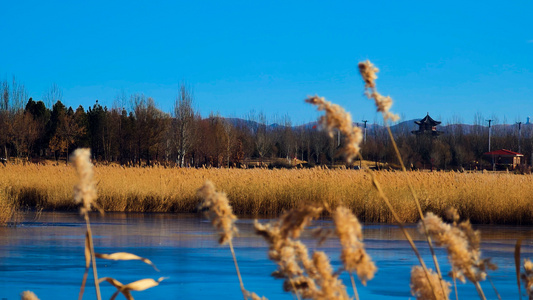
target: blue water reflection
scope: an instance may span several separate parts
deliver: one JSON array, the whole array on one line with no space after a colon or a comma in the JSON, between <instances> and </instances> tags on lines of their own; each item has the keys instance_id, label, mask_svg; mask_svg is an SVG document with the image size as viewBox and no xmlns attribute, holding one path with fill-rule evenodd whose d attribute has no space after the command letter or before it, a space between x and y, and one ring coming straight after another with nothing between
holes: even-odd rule
<instances>
[{"instance_id":1,"label":"blue water reflection","mask_svg":"<svg viewBox=\"0 0 533 300\"><path fill-rule=\"evenodd\" d=\"M104 216L90 215L96 251L100 253L129 252L148 258L156 264L160 273L139 261L114 261L98 260L98 272L100 277L109 276L126 283L144 278L168 277L158 287L142 292L133 292L134 299L243 299L228 246L218 246L216 234L209 223L196 215L176 214L141 214L111 213ZM84 270L84 243L85 223L76 213L43 213L37 220L33 214L24 215L25 220L15 227L0 228L0 299L20 299L20 293L25 290L32 290L42 299L77 299ZM379 268L376 277L365 287L357 285L361 299L406 299L410 298L409 280L410 268L419 262L396 226L368 224L363 228L368 251ZM531 227L505 226L477 226L482 232L483 257L491 257L500 268L491 274L491 278L503 299L518 298L513 253L517 238L525 238L522 249L523 257L533 257ZM280 281L269 276L276 267L267 257L267 244L253 233L253 219L238 220L240 235L234 240L236 253L246 288L270 299L292 299L291 295L283 292ZM304 242L312 249L326 250L335 268L340 265L338 240L330 239L320 246L308 236L304 236ZM459 299L478 298L475 288L470 284L459 284ZM426 245L412 225L409 230L417 239L416 243L429 266L431 262ZM84 299L96 299L91 273ZM116 289L104 282L101 286L103 299L108 299ZM446 273L449 269L443 249L437 249L442 268ZM488 299L496 299L492 288L487 281L482 284ZM331 228L331 222L324 220L314 224ZM343 276L344 283L349 284L348 276Z\"/></svg>"}]
</instances>

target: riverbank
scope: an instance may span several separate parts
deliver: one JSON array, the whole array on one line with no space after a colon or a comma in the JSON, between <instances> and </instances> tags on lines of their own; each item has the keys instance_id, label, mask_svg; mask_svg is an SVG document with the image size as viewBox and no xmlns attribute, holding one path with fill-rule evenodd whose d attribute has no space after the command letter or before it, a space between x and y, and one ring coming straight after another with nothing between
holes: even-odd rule
<instances>
[{"instance_id":1,"label":"riverbank","mask_svg":"<svg viewBox=\"0 0 533 300\"><path fill-rule=\"evenodd\" d=\"M350 207L362 222L393 223L392 216L378 196L370 181L370 175L365 171L352 170L304 169L197 169L156 167L152 168L126 168L107 166L100 166L95 169L95 178L98 183L98 203L105 211L126 212L178 212L187 213L196 212L197 203L196 190L207 180L213 181L218 188L226 192L236 214L243 216L276 217L280 212L305 203L319 202L326 203L332 207L342 203ZM418 221L418 214L406 183L407 177L411 181L420 200L423 210L441 214L449 207L457 208L461 216L479 224L502 224L533 225L533 177L528 175L517 175L504 173L398 172L381 171L377 173L378 179L403 221L409 223ZM72 200L72 188L77 180L74 170L69 166L8 165L0 168L0 186L5 203L12 203L21 210L31 209L51 211L75 211L76 207Z\"/></svg>"}]
</instances>

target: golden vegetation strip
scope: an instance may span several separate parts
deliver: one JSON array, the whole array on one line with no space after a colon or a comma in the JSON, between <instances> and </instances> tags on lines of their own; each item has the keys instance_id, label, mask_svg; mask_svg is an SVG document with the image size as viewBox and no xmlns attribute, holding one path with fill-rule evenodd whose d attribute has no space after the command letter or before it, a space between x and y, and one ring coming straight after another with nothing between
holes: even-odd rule
<instances>
[{"instance_id":1,"label":"golden vegetation strip","mask_svg":"<svg viewBox=\"0 0 533 300\"><path fill-rule=\"evenodd\" d=\"M227 193L236 214L255 216L278 216L282 211L308 203L321 202L334 207L342 203L350 208L365 222L393 222L392 216L378 196L371 183L370 174L364 171L335 169L237 169L137 168L127 168L102 166L95 169L95 176L99 196L97 202L105 211L144 212L196 212L198 200L196 190L208 179ZM403 222L415 222L420 219L405 180L409 177L420 198L422 210L442 214L449 207L455 207L461 215L475 223L518 224L533 224L533 177L502 173L409 172L405 173L384 171L375 173ZM72 201L72 188L77 182L75 171L69 166L35 166L9 165L0 169L0 187L3 194L0 199L3 203L12 198L20 208L33 208L49 210L75 210L76 206Z\"/></svg>"}]
</instances>

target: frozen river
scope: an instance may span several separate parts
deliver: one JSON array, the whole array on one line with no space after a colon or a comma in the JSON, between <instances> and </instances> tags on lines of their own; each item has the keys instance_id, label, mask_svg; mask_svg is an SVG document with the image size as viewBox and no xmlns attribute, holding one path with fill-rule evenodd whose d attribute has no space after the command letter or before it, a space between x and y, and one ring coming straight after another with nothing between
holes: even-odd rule
<instances>
[{"instance_id":1,"label":"frozen river","mask_svg":"<svg viewBox=\"0 0 533 300\"><path fill-rule=\"evenodd\" d=\"M97 260L99 277L110 276L125 284L139 279L167 277L159 286L142 292L133 292L134 299L243 299L240 290L229 248L217 245L217 236L209 222L196 215L172 214L140 214L110 213L102 217L95 214L91 216L96 253L130 252L152 260L160 272L138 261L116 261ZM0 299L20 299L20 293L25 290L32 290L42 299L77 299L84 270L84 243L85 223L77 213L43 213L37 218L32 214L23 215L23 220L15 227L0 227ZM411 267L417 263L416 257L398 229L393 225L365 224L364 233L367 249L378 267L377 276L364 287L358 284L360 299L410 299L409 277ZM522 257L533 258L533 228L514 226L475 226L482 231L483 257L491 257L500 268L489 275L503 299L518 299L513 253L517 238L523 237ZM291 295L282 291L282 280L273 279L269 275L277 268L267 257L267 244L253 233L253 219L238 220L240 235L234 239L235 249L246 289L271 299L294 299ZM339 266L339 244L334 238L317 248L315 240L304 238L305 243L312 249L326 250L335 268ZM478 296L472 284L458 284L459 299L474 299ZM90 272L84 299L95 299L95 292ZM103 282L101 286L103 299L109 299L116 289L110 285ZM417 245L425 257L427 266L432 266L427 245L418 240ZM482 283L487 299L497 299L489 282ZM438 248L439 260L445 273L449 271L445 253ZM331 228L331 221L323 220L313 224ZM409 228L420 241L420 236L416 234L413 225ZM349 278L341 277L348 286ZM347 291L352 294L350 286Z\"/></svg>"}]
</instances>

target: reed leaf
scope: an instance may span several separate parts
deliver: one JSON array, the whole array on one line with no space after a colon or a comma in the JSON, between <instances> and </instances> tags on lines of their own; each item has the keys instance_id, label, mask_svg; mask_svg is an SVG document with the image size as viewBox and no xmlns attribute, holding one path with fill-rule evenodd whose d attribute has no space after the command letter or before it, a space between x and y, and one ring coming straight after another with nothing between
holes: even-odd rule
<instances>
[{"instance_id":1,"label":"reed leaf","mask_svg":"<svg viewBox=\"0 0 533 300\"><path fill-rule=\"evenodd\" d=\"M88 232L86 232L85 239L85 249L84 253L85 257L85 264L86 262L82 283L80 289L79 298L77 299L81 300L83 297L85 287L89 269L91 260L90 243L90 238Z\"/></svg>"},{"instance_id":2,"label":"reed leaf","mask_svg":"<svg viewBox=\"0 0 533 300\"><path fill-rule=\"evenodd\" d=\"M101 259L114 260L114 261L121 260L125 261L128 260L139 260L147 264L152 266L155 270L159 272L159 270L149 259L137 256L137 255L125 252L116 252L118 253L107 254L103 254L95 253L96 257Z\"/></svg>"},{"instance_id":3,"label":"reed leaf","mask_svg":"<svg viewBox=\"0 0 533 300\"><path fill-rule=\"evenodd\" d=\"M134 299L129 291L143 291L152 287L159 285L159 283L165 279L164 277L160 277L157 281L151 278L143 279L124 285L116 279L109 277L104 277L99 279L100 283L104 281L108 282L116 288L117 288L117 293L116 291L110 299L115 299L119 292L123 294L126 299L130 300Z\"/></svg>"},{"instance_id":4,"label":"reed leaf","mask_svg":"<svg viewBox=\"0 0 533 300\"><path fill-rule=\"evenodd\" d=\"M157 281L151 278L143 279L130 283L122 287L126 290L138 291L142 291L156 286L160 284L159 283L165 279L164 277L160 277Z\"/></svg>"},{"instance_id":5,"label":"reed leaf","mask_svg":"<svg viewBox=\"0 0 533 300\"><path fill-rule=\"evenodd\" d=\"M86 232L85 245L85 249L84 253L85 257L86 268L89 268L91 259L90 241L89 240L90 238L88 232Z\"/></svg>"},{"instance_id":6,"label":"reed leaf","mask_svg":"<svg viewBox=\"0 0 533 300\"><path fill-rule=\"evenodd\" d=\"M24 291L21 295L21 300L39 300L39 299L33 292L29 291Z\"/></svg>"}]
</instances>

